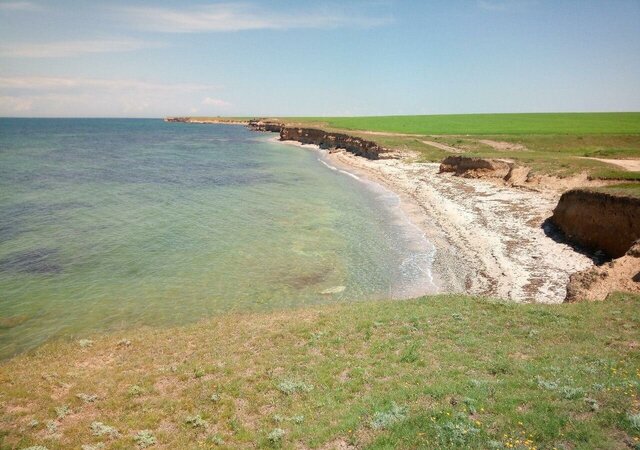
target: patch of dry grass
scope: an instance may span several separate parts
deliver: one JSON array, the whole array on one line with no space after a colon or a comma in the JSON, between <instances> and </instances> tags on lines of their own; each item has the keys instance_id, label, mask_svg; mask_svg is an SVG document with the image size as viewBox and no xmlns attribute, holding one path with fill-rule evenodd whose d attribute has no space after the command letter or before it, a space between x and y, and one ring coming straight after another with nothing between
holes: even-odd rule
<instances>
[{"instance_id":1,"label":"patch of dry grass","mask_svg":"<svg viewBox=\"0 0 640 450\"><path fill-rule=\"evenodd\" d=\"M640 412L640 297L620 295L607 302L553 306L510 304L458 296L426 297L418 300L335 305L278 312L223 316L190 326L167 329L141 329L105 336L89 336L94 344L82 347L78 342L54 342L4 363L0 368L1 448L24 448L40 444L51 450L103 444L105 448L240 448L263 447L302 448L461 448L619 448L635 444L640 437L635 418Z\"/></svg>"}]
</instances>

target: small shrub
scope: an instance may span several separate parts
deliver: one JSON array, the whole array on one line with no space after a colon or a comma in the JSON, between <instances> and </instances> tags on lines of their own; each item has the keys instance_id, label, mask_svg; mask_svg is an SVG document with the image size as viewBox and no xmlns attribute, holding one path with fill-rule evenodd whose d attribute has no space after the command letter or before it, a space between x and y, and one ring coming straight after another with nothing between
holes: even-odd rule
<instances>
[{"instance_id":1,"label":"small shrub","mask_svg":"<svg viewBox=\"0 0 640 450\"><path fill-rule=\"evenodd\" d=\"M465 397L462 401L465 405L467 408L469 413L474 415L477 411L475 405L475 400L471 398Z\"/></svg>"},{"instance_id":2,"label":"small shrub","mask_svg":"<svg viewBox=\"0 0 640 450\"><path fill-rule=\"evenodd\" d=\"M298 425L303 423L304 421L304 416L302 415L299 415L291 417L291 421Z\"/></svg>"},{"instance_id":3,"label":"small shrub","mask_svg":"<svg viewBox=\"0 0 640 450\"><path fill-rule=\"evenodd\" d=\"M464 319L464 318L461 314L457 313L453 313L451 316L454 320L459 321L465 320Z\"/></svg>"},{"instance_id":4,"label":"small shrub","mask_svg":"<svg viewBox=\"0 0 640 450\"><path fill-rule=\"evenodd\" d=\"M82 348L88 348L92 346L93 345L93 341L88 339L82 339L78 341L79 346Z\"/></svg>"},{"instance_id":5,"label":"small shrub","mask_svg":"<svg viewBox=\"0 0 640 450\"><path fill-rule=\"evenodd\" d=\"M72 410L67 406L69 405L61 405L63 406L56 407L55 410L58 419L62 419L66 416L72 413Z\"/></svg>"},{"instance_id":6,"label":"small shrub","mask_svg":"<svg viewBox=\"0 0 640 450\"><path fill-rule=\"evenodd\" d=\"M541 377L537 377L537 383L538 387L543 389L550 390L556 390L558 387L558 383L554 381L545 380Z\"/></svg>"},{"instance_id":7,"label":"small shrub","mask_svg":"<svg viewBox=\"0 0 640 450\"><path fill-rule=\"evenodd\" d=\"M276 423L281 423L285 421L285 417L282 416L278 414L275 414L273 417L273 421Z\"/></svg>"},{"instance_id":8,"label":"small shrub","mask_svg":"<svg viewBox=\"0 0 640 450\"><path fill-rule=\"evenodd\" d=\"M301 381L291 380L284 380L278 385L278 389L283 393L287 395L291 395L297 392L309 392L313 390L314 386Z\"/></svg>"},{"instance_id":9,"label":"small shrub","mask_svg":"<svg viewBox=\"0 0 640 450\"><path fill-rule=\"evenodd\" d=\"M58 430L58 426L56 422L52 420L49 420L46 424L47 432L50 434L56 434Z\"/></svg>"},{"instance_id":10,"label":"small shrub","mask_svg":"<svg viewBox=\"0 0 640 450\"><path fill-rule=\"evenodd\" d=\"M128 339L122 339L118 341L117 346L120 347L127 347L131 345L131 341Z\"/></svg>"},{"instance_id":11,"label":"small shrub","mask_svg":"<svg viewBox=\"0 0 640 450\"><path fill-rule=\"evenodd\" d=\"M151 430L141 430L133 437L139 448L146 448L155 445L157 441Z\"/></svg>"},{"instance_id":12,"label":"small shrub","mask_svg":"<svg viewBox=\"0 0 640 450\"><path fill-rule=\"evenodd\" d=\"M220 446L225 444L225 442L223 438L220 435L216 434L215 435L209 436L207 439L209 442L217 446Z\"/></svg>"},{"instance_id":13,"label":"small shrub","mask_svg":"<svg viewBox=\"0 0 640 450\"><path fill-rule=\"evenodd\" d=\"M595 412L599 410L599 405L597 401L595 399L591 398L585 398L585 404L586 402L592 412Z\"/></svg>"},{"instance_id":14,"label":"small shrub","mask_svg":"<svg viewBox=\"0 0 640 450\"><path fill-rule=\"evenodd\" d=\"M137 385L134 385L129 388L128 393L131 396L139 396L143 394L144 393L144 389L141 387Z\"/></svg>"},{"instance_id":15,"label":"small shrub","mask_svg":"<svg viewBox=\"0 0 640 450\"><path fill-rule=\"evenodd\" d=\"M107 425L101 422L96 421L91 423L90 428L94 436L107 436L114 439L120 437L120 434L116 428Z\"/></svg>"},{"instance_id":16,"label":"small shrub","mask_svg":"<svg viewBox=\"0 0 640 450\"><path fill-rule=\"evenodd\" d=\"M86 444L81 446L81 450L103 450L105 447L104 443L98 443L96 444Z\"/></svg>"},{"instance_id":17,"label":"small shrub","mask_svg":"<svg viewBox=\"0 0 640 450\"><path fill-rule=\"evenodd\" d=\"M187 416L184 423L194 428L202 427L203 428L207 426L207 422L198 414L199 415Z\"/></svg>"},{"instance_id":18,"label":"small shrub","mask_svg":"<svg viewBox=\"0 0 640 450\"><path fill-rule=\"evenodd\" d=\"M40 424L38 420L34 419L30 421L28 425L30 428L34 428L38 426Z\"/></svg>"},{"instance_id":19,"label":"small shrub","mask_svg":"<svg viewBox=\"0 0 640 450\"><path fill-rule=\"evenodd\" d=\"M388 411L378 411L374 413L372 420L368 423L374 430L383 429L406 418L406 407L400 407L394 402L391 407Z\"/></svg>"},{"instance_id":20,"label":"small shrub","mask_svg":"<svg viewBox=\"0 0 640 450\"><path fill-rule=\"evenodd\" d=\"M627 415L627 420L631 428L635 431L640 431L640 413L633 414L629 413Z\"/></svg>"},{"instance_id":21,"label":"small shrub","mask_svg":"<svg viewBox=\"0 0 640 450\"><path fill-rule=\"evenodd\" d=\"M268 434L267 439L272 443L279 443L285 435L285 431L283 429L277 428L273 430Z\"/></svg>"},{"instance_id":22,"label":"small shrub","mask_svg":"<svg viewBox=\"0 0 640 450\"><path fill-rule=\"evenodd\" d=\"M579 388L574 388L570 386L563 386L560 390L560 394L564 399L569 400L580 398L584 395L584 393L583 389Z\"/></svg>"},{"instance_id":23,"label":"small shrub","mask_svg":"<svg viewBox=\"0 0 640 450\"><path fill-rule=\"evenodd\" d=\"M447 445L456 448L462 448L467 447L467 441L480 432L480 430L471 424L464 418L459 418L455 421L448 421L443 425L438 427L438 439Z\"/></svg>"},{"instance_id":24,"label":"small shrub","mask_svg":"<svg viewBox=\"0 0 640 450\"><path fill-rule=\"evenodd\" d=\"M210 400L217 403L218 402L222 399L221 398L220 394L216 393L214 393L210 396Z\"/></svg>"},{"instance_id":25,"label":"small shrub","mask_svg":"<svg viewBox=\"0 0 640 450\"><path fill-rule=\"evenodd\" d=\"M206 375L206 373L204 369L199 368L194 370L194 376L197 380L197 378L201 378Z\"/></svg>"},{"instance_id":26,"label":"small shrub","mask_svg":"<svg viewBox=\"0 0 640 450\"><path fill-rule=\"evenodd\" d=\"M91 395L83 393L80 393L76 395L77 398L81 400L85 403L91 403L95 402L98 398L98 396L96 395Z\"/></svg>"}]
</instances>

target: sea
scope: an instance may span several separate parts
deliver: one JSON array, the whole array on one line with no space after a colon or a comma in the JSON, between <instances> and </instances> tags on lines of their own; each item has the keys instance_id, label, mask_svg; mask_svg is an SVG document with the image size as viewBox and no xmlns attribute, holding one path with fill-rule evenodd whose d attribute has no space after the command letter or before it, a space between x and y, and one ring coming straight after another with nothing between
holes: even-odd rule
<instances>
[{"instance_id":1,"label":"sea","mask_svg":"<svg viewBox=\"0 0 640 450\"><path fill-rule=\"evenodd\" d=\"M236 125L167 123L159 119L1 119L0 124L0 360L33 349L52 339L85 339L100 333L144 326L158 327L179 326L223 314L263 311L327 303L406 298L437 291L431 271L435 250L423 233L405 216L398 196L374 182L331 164L323 150L280 143L272 133L257 133Z\"/></svg>"}]
</instances>

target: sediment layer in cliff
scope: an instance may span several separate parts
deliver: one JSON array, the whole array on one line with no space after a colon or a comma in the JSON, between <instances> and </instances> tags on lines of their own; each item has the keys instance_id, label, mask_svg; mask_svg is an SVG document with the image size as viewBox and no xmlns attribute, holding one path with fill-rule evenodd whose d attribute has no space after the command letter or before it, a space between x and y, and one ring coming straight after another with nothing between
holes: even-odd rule
<instances>
[{"instance_id":1,"label":"sediment layer in cliff","mask_svg":"<svg viewBox=\"0 0 640 450\"><path fill-rule=\"evenodd\" d=\"M319 129L292 127L283 126L280 131L280 139L284 141L296 141L305 144L310 144L317 145L323 149L343 149L350 153L370 159L379 159L381 154L388 151L372 141L365 140L357 137L339 133L327 132Z\"/></svg>"},{"instance_id":2,"label":"sediment layer in cliff","mask_svg":"<svg viewBox=\"0 0 640 450\"><path fill-rule=\"evenodd\" d=\"M196 124L215 124L238 125L248 125L249 121L240 119L232 119L221 117L201 117L203 118L195 117L165 117L163 121L168 122L191 123Z\"/></svg>"},{"instance_id":3,"label":"sediment layer in cliff","mask_svg":"<svg viewBox=\"0 0 640 450\"><path fill-rule=\"evenodd\" d=\"M280 133L285 124L280 122L267 119L254 119L249 121L248 128L254 131L263 132L271 132Z\"/></svg>"},{"instance_id":4,"label":"sediment layer in cliff","mask_svg":"<svg viewBox=\"0 0 640 450\"><path fill-rule=\"evenodd\" d=\"M459 156L449 156L442 160L439 171L441 173L446 173L450 172L456 175L471 178L483 178L488 177L506 179L514 167L514 163L510 160L482 158Z\"/></svg>"},{"instance_id":5,"label":"sediment layer in cliff","mask_svg":"<svg viewBox=\"0 0 640 450\"><path fill-rule=\"evenodd\" d=\"M640 240L633 245L625 255L601 266L595 266L571 275L567 288L565 302L592 301L605 300L612 292L623 292L640 293Z\"/></svg>"},{"instance_id":6,"label":"sediment layer in cliff","mask_svg":"<svg viewBox=\"0 0 640 450\"><path fill-rule=\"evenodd\" d=\"M590 249L603 251L613 258L622 257L640 237L640 198L614 195L607 193L578 189L574 189L564 193L554 211L551 220L564 234L567 240Z\"/></svg>"}]
</instances>

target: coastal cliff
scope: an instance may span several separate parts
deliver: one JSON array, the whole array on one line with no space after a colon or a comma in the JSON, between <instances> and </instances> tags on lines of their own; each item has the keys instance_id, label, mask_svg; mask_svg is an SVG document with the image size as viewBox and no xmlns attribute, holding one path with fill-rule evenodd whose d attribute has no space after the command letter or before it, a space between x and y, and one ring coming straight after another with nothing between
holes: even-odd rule
<instances>
[{"instance_id":1,"label":"coastal cliff","mask_svg":"<svg viewBox=\"0 0 640 450\"><path fill-rule=\"evenodd\" d=\"M502 159L494 159L458 156L450 156L443 159L440 165L439 173L447 173L451 172L458 176L470 178L483 178L487 177L505 179L509 176L514 166L513 161Z\"/></svg>"},{"instance_id":2,"label":"coastal cliff","mask_svg":"<svg viewBox=\"0 0 640 450\"><path fill-rule=\"evenodd\" d=\"M248 122L247 127L253 131L262 132L271 132L280 133L284 126L281 122L265 119L253 119Z\"/></svg>"},{"instance_id":3,"label":"coastal cliff","mask_svg":"<svg viewBox=\"0 0 640 450\"><path fill-rule=\"evenodd\" d=\"M586 270L577 272L571 275L567 288L565 302L592 301L605 300L612 292L621 292L640 293L640 240L636 242L624 256L613 260L600 266L594 266Z\"/></svg>"},{"instance_id":4,"label":"coastal cliff","mask_svg":"<svg viewBox=\"0 0 640 450\"><path fill-rule=\"evenodd\" d=\"M238 119L232 119L221 117L165 117L164 122L190 123L195 124L215 124L238 125L248 125L250 121Z\"/></svg>"},{"instance_id":5,"label":"coastal cliff","mask_svg":"<svg viewBox=\"0 0 640 450\"><path fill-rule=\"evenodd\" d=\"M343 149L350 153L370 159L379 159L381 154L387 152L387 150L375 143L370 141L340 133L327 132L319 129L291 127L283 126L280 131L280 140L285 141L296 141L305 144L310 144L317 145L323 149Z\"/></svg>"},{"instance_id":6,"label":"coastal cliff","mask_svg":"<svg viewBox=\"0 0 640 450\"><path fill-rule=\"evenodd\" d=\"M630 248L636 240L640 239L640 198L615 195L587 190L575 189L564 193L554 211L551 221L562 230L568 240L589 248L606 252L610 257L617 258L623 256Z\"/></svg>"}]
</instances>

